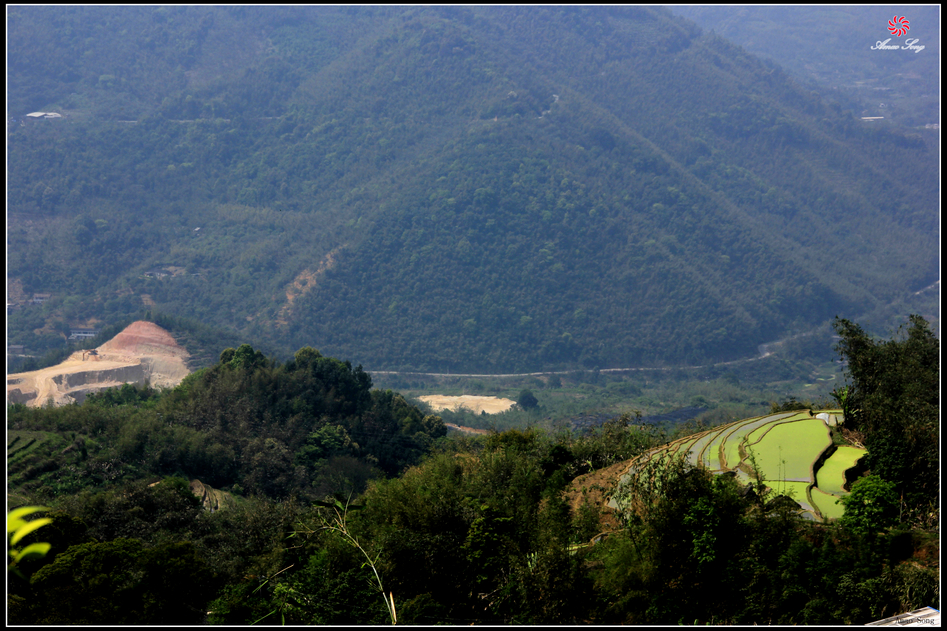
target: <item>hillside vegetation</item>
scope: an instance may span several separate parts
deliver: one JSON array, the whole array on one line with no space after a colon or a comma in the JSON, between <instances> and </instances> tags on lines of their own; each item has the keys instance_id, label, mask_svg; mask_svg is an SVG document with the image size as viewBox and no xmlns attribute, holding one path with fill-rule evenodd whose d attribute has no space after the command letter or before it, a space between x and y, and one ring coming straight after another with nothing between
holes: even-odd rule
<instances>
[{"instance_id":1,"label":"hillside vegetation","mask_svg":"<svg viewBox=\"0 0 947 631\"><path fill-rule=\"evenodd\" d=\"M693 435L670 435L672 447L690 452L686 458L663 458L668 436L627 413L586 432L513 429L480 437L448 436L441 418L424 414L391 390L374 390L362 369L304 347L286 365L271 361L248 345L224 350L216 364L191 375L173 390L160 392L128 386L89 396L83 404L41 409L10 406L7 451L10 506L49 505L48 522L19 543L48 542L48 555L15 563L8 594L9 621L19 624L169 624L285 622L296 624L411 623L858 624L939 602L938 464L939 344L922 318L913 317L910 326L889 341L871 340L853 322L837 320L838 350L848 362L850 385L835 392L845 420L830 433L823 420L842 421L836 409L814 419L809 405L792 400L773 406L772 414ZM797 516L814 495L783 497L797 479L817 474L820 487L843 497L840 515L827 515L820 495L807 522ZM816 461L815 450L864 442L868 470ZM755 484L751 493L738 476L713 474L738 462ZM618 487L618 471L649 459L631 483ZM617 489L623 510L608 511L601 501ZM801 434L810 435L809 450L796 451Z\"/></svg>"},{"instance_id":2,"label":"hillside vegetation","mask_svg":"<svg viewBox=\"0 0 947 631\"><path fill-rule=\"evenodd\" d=\"M56 408L28 408L20 403L10 407L9 428L64 433L77 445L69 456L48 451L10 464L9 485L43 498L82 488L104 486L149 475L171 475L183 472L215 487L235 488L279 498L293 496L321 498L324 493L360 490L368 478L384 473L392 475L408 464L413 464L446 430L439 416L425 415L392 391L371 390L371 378L359 368L304 347L288 363L279 365L248 345L225 350L217 364L186 376L179 386L165 393L129 384L86 396L87 404Z\"/></svg>"},{"instance_id":3,"label":"hillside vegetation","mask_svg":"<svg viewBox=\"0 0 947 631\"><path fill-rule=\"evenodd\" d=\"M10 341L40 352L57 344L70 323L130 319L144 309L194 319L284 355L307 344L376 369L497 371L694 364L752 355L759 344L825 322L834 315L865 312L933 283L938 274L938 180L936 143L924 135L864 127L851 114L721 38L659 8L297 7L14 7L9 13L9 109L17 121L8 125L9 277L25 294L52 293L44 305L26 305L10 315ZM61 111L61 120L21 121L23 113Z\"/></svg>"},{"instance_id":4,"label":"hillside vegetation","mask_svg":"<svg viewBox=\"0 0 947 631\"><path fill-rule=\"evenodd\" d=\"M835 391L845 419L836 435L797 400L774 405L773 414L693 436L671 435L672 443L699 458L655 458L669 437L627 413L586 432L511 429L480 437L448 436L441 418L424 414L391 390L375 390L363 370L305 347L283 365L246 346L224 350L216 364L192 374L174 389L160 392L128 385L61 408L8 407L9 506L48 505L47 522L17 544L50 543L48 554L14 563L8 590L9 621L15 624L366 624L370 623L533 624L859 624L939 602L938 343L922 318L913 317L909 328L888 341L871 340L851 321L835 321L851 384ZM795 478L817 471L814 452L790 453L785 429L813 435L809 447L858 441L867 447L867 475L845 485L841 519L803 521L794 502L781 496ZM600 503L618 482L604 477L649 456L656 465L621 491L624 511L609 512ZM735 476L714 475L714 441L724 431L742 437L717 446L717 459L753 465L754 493Z\"/></svg>"}]
</instances>

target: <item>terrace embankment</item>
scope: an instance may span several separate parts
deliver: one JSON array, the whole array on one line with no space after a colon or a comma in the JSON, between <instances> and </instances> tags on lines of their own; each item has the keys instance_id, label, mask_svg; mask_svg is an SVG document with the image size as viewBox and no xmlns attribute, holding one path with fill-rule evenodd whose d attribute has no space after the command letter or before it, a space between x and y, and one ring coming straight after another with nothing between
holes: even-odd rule
<instances>
[{"instance_id":1,"label":"terrace embankment","mask_svg":"<svg viewBox=\"0 0 947 631\"><path fill-rule=\"evenodd\" d=\"M93 351L78 351L58 365L35 371L8 375L7 381L8 402L25 404L32 407L39 407L49 402L59 405L82 401L88 393L119 386L127 383L142 385L146 383L159 387L174 387L190 372L186 365L188 354L167 331L150 322L138 321L130 325L116 336Z\"/></svg>"}]
</instances>

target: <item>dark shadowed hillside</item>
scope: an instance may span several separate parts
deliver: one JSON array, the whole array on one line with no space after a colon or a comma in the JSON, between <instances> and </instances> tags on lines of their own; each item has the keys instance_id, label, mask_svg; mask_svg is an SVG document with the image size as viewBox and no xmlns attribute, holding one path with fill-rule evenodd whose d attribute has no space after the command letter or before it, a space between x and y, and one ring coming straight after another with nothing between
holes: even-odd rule
<instances>
[{"instance_id":1,"label":"dark shadowed hillside","mask_svg":"<svg viewBox=\"0 0 947 631\"><path fill-rule=\"evenodd\" d=\"M375 369L503 370L654 365L724 360L754 353L759 344L847 313L862 313L929 285L938 278L938 152L934 136L873 127L723 39L658 8L268 8L189 8L21 7L10 10L8 43L10 85L8 275L24 295L51 293L44 305L25 305L11 315L11 342L40 347L75 321L118 319L145 307L200 320L286 350L310 345ZM62 120L23 120L33 111L62 112Z\"/></svg>"}]
</instances>

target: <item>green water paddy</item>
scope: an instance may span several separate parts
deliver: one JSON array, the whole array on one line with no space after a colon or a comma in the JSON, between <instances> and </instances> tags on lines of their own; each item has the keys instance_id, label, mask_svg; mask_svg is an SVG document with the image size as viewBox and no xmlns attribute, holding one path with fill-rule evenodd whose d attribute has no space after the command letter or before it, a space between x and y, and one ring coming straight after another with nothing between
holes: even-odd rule
<instances>
[{"instance_id":1,"label":"green water paddy","mask_svg":"<svg viewBox=\"0 0 947 631\"><path fill-rule=\"evenodd\" d=\"M845 471L854 467L859 459L865 455L864 450L849 446L839 446L835 452L825 462L817 474L817 486L826 492L840 495L846 493L843 487L845 480Z\"/></svg>"},{"instance_id":2,"label":"green water paddy","mask_svg":"<svg viewBox=\"0 0 947 631\"><path fill-rule=\"evenodd\" d=\"M833 444L828 429L822 420L815 418L809 418L804 420L777 422L752 433L756 435L765 429L757 443L748 446L753 453L756 461L766 478L782 480L805 479L813 483L812 466L824 451Z\"/></svg>"},{"instance_id":3,"label":"green water paddy","mask_svg":"<svg viewBox=\"0 0 947 631\"><path fill-rule=\"evenodd\" d=\"M797 415L790 412L753 418L735 423L734 430L728 435L722 452L725 460L725 466L729 469L736 468L743 458L739 448L746 442L752 442L746 440L748 434L775 421L784 420Z\"/></svg>"},{"instance_id":4,"label":"green water paddy","mask_svg":"<svg viewBox=\"0 0 947 631\"><path fill-rule=\"evenodd\" d=\"M804 420L812 418L807 412L805 413L795 413L784 416L780 418L774 418L773 416L763 417L762 421L755 424L752 430L745 434L745 442L750 444L755 443L761 440L763 435L772 429L772 425L777 422L784 421L789 421Z\"/></svg>"},{"instance_id":5,"label":"green water paddy","mask_svg":"<svg viewBox=\"0 0 947 631\"><path fill-rule=\"evenodd\" d=\"M838 519L842 517L844 508L841 503L835 503L841 495L827 493L818 488L814 487L810 489L812 502L816 505L823 517L830 519Z\"/></svg>"},{"instance_id":6,"label":"green water paddy","mask_svg":"<svg viewBox=\"0 0 947 631\"><path fill-rule=\"evenodd\" d=\"M785 412L746 419L678 440L641 456L629 467L628 472L619 482L619 487L628 476L634 476L648 463L667 463L674 457L681 456L696 466L702 466L715 473L733 472L741 485L753 482L751 455L766 484L779 495L789 495L799 506L803 517L817 521L841 518L843 507L835 501L848 493L843 488L846 472L865 454L864 450L848 446L839 446L829 458L823 457L833 446L829 425L835 425L841 410L825 410L817 412L822 419L807 411ZM609 505L618 509L614 499L609 499ZM824 465L816 466L824 458Z\"/></svg>"}]
</instances>

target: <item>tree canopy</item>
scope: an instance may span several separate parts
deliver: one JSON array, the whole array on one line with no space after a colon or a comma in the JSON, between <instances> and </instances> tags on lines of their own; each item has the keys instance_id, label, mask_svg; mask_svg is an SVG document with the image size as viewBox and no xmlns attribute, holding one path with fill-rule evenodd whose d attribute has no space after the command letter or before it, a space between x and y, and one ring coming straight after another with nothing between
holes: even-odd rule
<instances>
[{"instance_id":1,"label":"tree canopy","mask_svg":"<svg viewBox=\"0 0 947 631\"><path fill-rule=\"evenodd\" d=\"M835 328L841 338L837 346L838 353L847 363L847 372L852 382L846 396L847 407L851 410L845 421L846 427L861 433L868 452L867 461L872 473L893 484L902 506L917 517L926 515L928 521L936 508L940 490L939 429L939 371L940 345L926 320L919 315L911 315L908 322L889 340L875 340L858 325L846 319L836 319Z\"/></svg>"}]
</instances>

